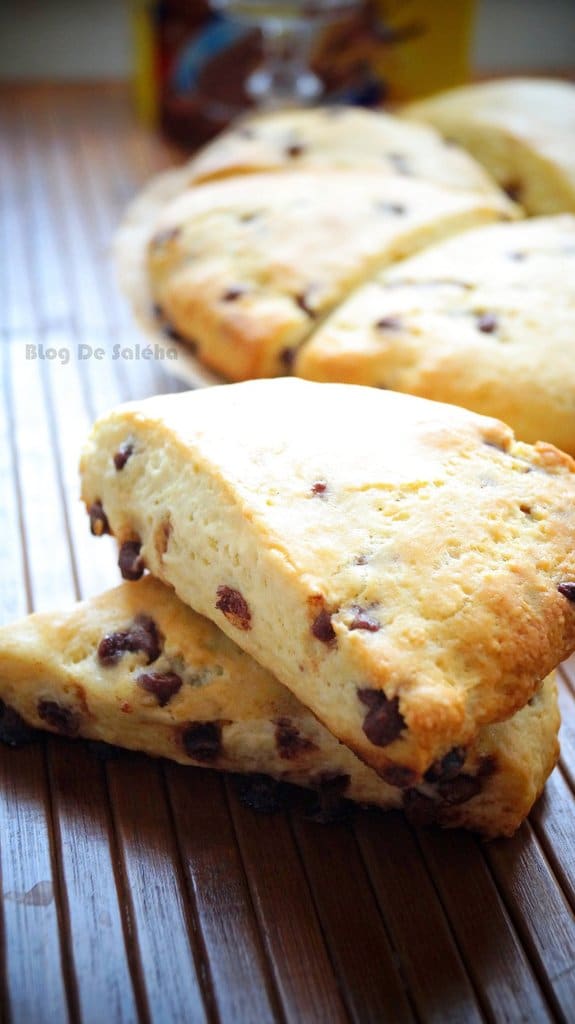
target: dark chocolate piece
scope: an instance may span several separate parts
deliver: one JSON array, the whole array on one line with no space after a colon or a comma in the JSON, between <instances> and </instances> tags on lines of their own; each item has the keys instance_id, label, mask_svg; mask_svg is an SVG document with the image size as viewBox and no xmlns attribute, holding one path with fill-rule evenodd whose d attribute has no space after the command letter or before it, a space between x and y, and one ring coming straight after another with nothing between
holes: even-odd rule
<instances>
[{"instance_id":1,"label":"dark chocolate piece","mask_svg":"<svg viewBox=\"0 0 575 1024\"><path fill-rule=\"evenodd\" d=\"M331 622L331 614L325 607L316 617L313 622L311 628L312 634L319 640L324 643L329 643L335 640L336 635Z\"/></svg>"},{"instance_id":2,"label":"dark chocolate piece","mask_svg":"<svg viewBox=\"0 0 575 1024\"><path fill-rule=\"evenodd\" d=\"M154 695L160 707L164 707L177 692L181 689L182 683L181 677L172 672L149 672L147 673L141 673L137 678L137 684L148 693Z\"/></svg>"},{"instance_id":3,"label":"dark chocolate piece","mask_svg":"<svg viewBox=\"0 0 575 1024\"><path fill-rule=\"evenodd\" d=\"M134 447L133 443L129 442L124 442L115 454L113 458L114 464L117 471L121 471L124 467L133 453Z\"/></svg>"},{"instance_id":4,"label":"dark chocolate piece","mask_svg":"<svg viewBox=\"0 0 575 1024\"><path fill-rule=\"evenodd\" d=\"M370 742L377 746L384 747L394 742L405 728L405 721L399 710L399 697L387 698L383 691L370 688L363 688L358 690L358 696L361 702L369 708L363 723L363 730Z\"/></svg>"},{"instance_id":5,"label":"dark chocolate piece","mask_svg":"<svg viewBox=\"0 0 575 1024\"><path fill-rule=\"evenodd\" d=\"M98 658L103 665L110 666L116 664L125 652L143 652L146 656L146 663L150 664L158 658L161 652L163 640L153 620L145 615L138 615L129 629L105 635L98 646Z\"/></svg>"},{"instance_id":6,"label":"dark chocolate piece","mask_svg":"<svg viewBox=\"0 0 575 1024\"><path fill-rule=\"evenodd\" d=\"M126 541L121 545L119 554L118 563L123 579L130 581L135 581L141 578L145 569L145 563L143 558L140 553L142 545L140 541Z\"/></svg>"},{"instance_id":7,"label":"dark chocolate piece","mask_svg":"<svg viewBox=\"0 0 575 1024\"><path fill-rule=\"evenodd\" d=\"M289 719L283 718L276 721L275 738L280 758L287 760L292 760L312 750L317 749L316 744L302 735Z\"/></svg>"},{"instance_id":8,"label":"dark chocolate piece","mask_svg":"<svg viewBox=\"0 0 575 1024\"><path fill-rule=\"evenodd\" d=\"M448 780L453 778L458 775L462 768L465 761L466 752L464 747L459 746L453 748L449 751L439 760L433 763L427 771L424 776L426 782L433 783L443 780Z\"/></svg>"},{"instance_id":9,"label":"dark chocolate piece","mask_svg":"<svg viewBox=\"0 0 575 1024\"><path fill-rule=\"evenodd\" d=\"M100 500L96 500L89 508L88 511L90 522L90 527L91 533L95 536L100 536L111 533L109 523Z\"/></svg>"},{"instance_id":10,"label":"dark chocolate piece","mask_svg":"<svg viewBox=\"0 0 575 1024\"><path fill-rule=\"evenodd\" d=\"M222 612L231 624L240 629L246 631L251 629L251 613L247 602L239 591L224 585L220 585L217 590L217 595L216 608Z\"/></svg>"},{"instance_id":11,"label":"dark chocolate piece","mask_svg":"<svg viewBox=\"0 0 575 1024\"><path fill-rule=\"evenodd\" d=\"M210 721L206 722L190 722L181 733L182 740L185 751L189 757L197 761L208 763L215 761L220 755L222 747L221 726L219 722Z\"/></svg>"},{"instance_id":12,"label":"dark chocolate piece","mask_svg":"<svg viewBox=\"0 0 575 1024\"><path fill-rule=\"evenodd\" d=\"M55 701L42 699L38 701L37 710L39 717L60 734L73 737L78 734L80 723L80 715L75 709L61 704Z\"/></svg>"}]
</instances>

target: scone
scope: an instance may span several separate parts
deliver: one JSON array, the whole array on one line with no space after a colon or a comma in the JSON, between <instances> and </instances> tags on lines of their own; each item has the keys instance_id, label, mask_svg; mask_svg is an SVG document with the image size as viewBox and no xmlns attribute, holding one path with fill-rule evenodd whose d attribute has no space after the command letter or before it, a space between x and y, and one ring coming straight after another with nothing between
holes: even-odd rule
<instances>
[{"instance_id":1,"label":"scone","mask_svg":"<svg viewBox=\"0 0 575 1024\"><path fill-rule=\"evenodd\" d=\"M565 215L479 228L443 242L383 272L354 292L298 351L293 373L317 381L339 381L383 387L455 404L505 420L523 441L546 440L575 455L575 362L572 354L575 335L575 217Z\"/></svg>"},{"instance_id":2,"label":"scone","mask_svg":"<svg viewBox=\"0 0 575 1024\"><path fill-rule=\"evenodd\" d=\"M499 191L494 181L465 151L445 143L440 134L428 126L408 124L398 116L357 107L333 106L323 108L274 111L239 122L206 146L186 166L188 186L224 177L271 171L321 169L374 170L380 175L400 175L429 182L451 189L460 189L488 194Z\"/></svg>"},{"instance_id":3,"label":"scone","mask_svg":"<svg viewBox=\"0 0 575 1024\"><path fill-rule=\"evenodd\" d=\"M245 773L264 773L275 778L318 789L326 796L344 797L388 809L403 806L414 822L467 826L490 836L512 833L531 808L557 758L558 714L554 681L548 678L528 706L505 723L482 730L474 747L457 749L433 769L420 787L404 790L388 785L337 741L289 692L214 626L182 604L169 589L149 576L137 583L126 584L66 612L35 615L0 630L0 736L17 743L25 724L68 736L80 736L192 764Z\"/></svg>"},{"instance_id":4,"label":"scone","mask_svg":"<svg viewBox=\"0 0 575 1024\"><path fill-rule=\"evenodd\" d=\"M551 446L515 443L510 428L462 409L370 388L312 383L288 378L209 388L125 405L103 417L95 426L82 457L83 494L95 533L113 532L121 545L120 566L126 579L137 578L145 569L173 586L180 599L212 620L283 683L339 738L388 781L410 787L455 746L473 743L480 727L508 718L532 697L540 680L575 649L575 462Z\"/></svg>"},{"instance_id":5,"label":"scone","mask_svg":"<svg viewBox=\"0 0 575 1024\"><path fill-rule=\"evenodd\" d=\"M310 334L318 318L330 312L350 290L381 267L451 233L517 214L505 197L450 191L404 178L387 178L375 173L319 172L254 175L223 180L189 190L161 208L160 215L129 225L118 242L118 260L125 268L123 277L140 315L154 308L158 323L191 344L204 364L233 380L286 373L298 345Z\"/></svg>"},{"instance_id":6,"label":"scone","mask_svg":"<svg viewBox=\"0 0 575 1024\"><path fill-rule=\"evenodd\" d=\"M432 125L446 137L460 144L485 167L500 185L531 214L547 214L561 212L575 212L575 84L551 79L510 78L476 84L455 89L409 105L403 112L408 118Z\"/></svg>"}]
</instances>

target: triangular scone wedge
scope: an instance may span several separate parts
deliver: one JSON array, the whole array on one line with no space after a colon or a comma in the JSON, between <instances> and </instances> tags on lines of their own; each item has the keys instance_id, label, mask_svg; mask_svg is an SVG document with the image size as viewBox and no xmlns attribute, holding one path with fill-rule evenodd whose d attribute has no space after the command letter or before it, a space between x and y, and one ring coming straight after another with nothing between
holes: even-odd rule
<instances>
[{"instance_id":1,"label":"triangular scone wedge","mask_svg":"<svg viewBox=\"0 0 575 1024\"><path fill-rule=\"evenodd\" d=\"M531 214L547 214L561 212L575 212L575 83L550 79L511 78L457 88L412 104L402 110L404 115L415 121L428 123L469 151L490 173L509 194Z\"/></svg>"},{"instance_id":2,"label":"triangular scone wedge","mask_svg":"<svg viewBox=\"0 0 575 1024\"><path fill-rule=\"evenodd\" d=\"M445 142L438 132L426 125L410 124L401 118L387 113L357 107L331 106L322 108L274 111L239 121L206 146L186 164L188 186L224 177L273 171L318 169L371 170L382 176L399 175L432 183L446 188L493 194L499 191L494 181L465 151Z\"/></svg>"},{"instance_id":3,"label":"triangular scone wedge","mask_svg":"<svg viewBox=\"0 0 575 1024\"><path fill-rule=\"evenodd\" d=\"M189 764L195 764L244 773L259 773L387 809L404 806L413 822L468 826L488 836L511 834L532 807L557 759L558 714L554 681L548 678L530 704L505 723L482 730L474 747L454 749L419 788L402 789L388 785L341 744L283 687L210 622L183 605L173 592L149 576L137 583L126 584L65 612L36 615L0 630L0 732L9 741L23 735L17 714L29 725L69 736L81 736Z\"/></svg>"},{"instance_id":4,"label":"triangular scone wedge","mask_svg":"<svg viewBox=\"0 0 575 1024\"><path fill-rule=\"evenodd\" d=\"M154 310L160 324L194 346L198 356L206 366L233 379L275 375L286 370L298 345L309 335L318 317L328 314L352 288L382 267L456 231L516 215L517 210L504 197L452 191L404 178L387 178L375 173L320 172L256 175L228 179L185 191L148 220L130 219L117 243L117 258L138 310Z\"/></svg>"},{"instance_id":5,"label":"triangular scone wedge","mask_svg":"<svg viewBox=\"0 0 575 1024\"><path fill-rule=\"evenodd\" d=\"M385 271L355 291L299 350L293 372L308 379L373 385L455 404L505 420L525 442L544 439L575 455L575 362L572 355L575 314L575 216L565 215L549 218L536 218L512 224L485 226L437 244Z\"/></svg>"},{"instance_id":6,"label":"triangular scone wedge","mask_svg":"<svg viewBox=\"0 0 575 1024\"><path fill-rule=\"evenodd\" d=\"M541 678L575 649L575 462L551 446L516 444L508 427L462 409L370 388L312 383L290 378L215 387L126 405L103 417L96 425L82 457L83 494L96 534L110 528L121 544L120 565L125 578L136 578L145 567L172 586L184 602L213 620L295 694L341 740L389 780L412 784L455 745L473 743L481 726L509 717L531 698Z\"/></svg>"}]
</instances>

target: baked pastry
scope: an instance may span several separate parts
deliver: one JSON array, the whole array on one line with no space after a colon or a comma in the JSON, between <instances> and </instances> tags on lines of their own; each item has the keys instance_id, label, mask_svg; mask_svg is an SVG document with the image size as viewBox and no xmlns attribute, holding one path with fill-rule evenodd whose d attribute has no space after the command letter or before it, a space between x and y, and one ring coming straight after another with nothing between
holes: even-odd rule
<instances>
[{"instance_id":1,"label":"baked pastry","mask_svg":"<svg viewBox=\"0 0 575 1024\"><path fill-rule=\"evenodd\" d=\"M317 381L340 381L378 386L455 404L505 420L522 440L533 442L542 438L575 455L575 365L572 352L575 327L575 217L565 215L483 227L437 244L385 271L355 291L298 351L293 373Z\"/></svg>"},{"instance_id":2,"label":"baked pastry","mask_svg":"<svg viewBox=\"0 0 575 1024\"><path fill-rule=\"evenodd\" d=\"M330 172L254 175L228 179L186 191L151 217L128 221L119 239L117 249L123 280L140 314L154 309L158 322L194 347L203 363L233 380L286 373L296 347L309 335L318 317L328 314L352 288L383 266L449 234L483 223L516 215L516 210L502 195L450 191L405 178L393 178L374 173Z\"/></svg>"},{"instance_id":3,"label":"baked pastry","mask_svg":"<svg viewBox=\"0 0 575 1024\"><path fill-rule=\"evenodd\" d=\"M137 583L126 584L66 612L35 615L0 630L0 736L13 743L23 738L23 724L69 736L81 736L189 764L265 775L317 789L326 797L345 797L391 809L403 805L414 822L467 826L490 836L512 833L533 804L557 758L558 715L554 681L548 678L530 704L505 723L483 729L474 747L457 751L446 764L437 766L420 788L404 790L389 786L338 742L289 692L214 626L182 604L168 588L149 576Z\"/></svg>"},{"instance_id":4,"label":"baked pastry","mask_svg":"<svg viewBox=\"0 0 575 1024\"><path fill-rule=\"evenodd\" d=\"M209 617L282 682L344 743L393 784L412 786L455 746L473 743L480 727L509 717L531 699L540 680L575 649L575 462L551 446L515 443L510 428L462 409L370 388L314 383L288 378L209 388L125 405L103 417L94 428L82 457L82 493L95 533L111 530L120 544L119 564L125 578L136 579L146 568L173 587L182 601Z\"/></svg>"},{"instance_id":5,"label":"baked pastry","mask_svg":"<svg viewBox=\"0 0 575 1024\"><path fill-rule=\"evenodd\" d=\"M504 189L531 214L547 214L561 212L575 212L575 84L551 79L511 78L480 83L451 90L409 105L403 112L407 118L432 125L446 137L460 144L481 163Z\"/></svg>"},{"instance_id":6,"label":"baked pastry","mask_svg":"<svg viewBox=\"0 0 575 1024\"><path fill-rule=\"evenodd\" d=\"M445 143L440 134L428 126L411 124L394 115L358 107L329 106L322 108L282 110L251 117L238 122L202 149L186 166L186 182L188 186L228 176L284 170L333 169L376 171L379 175L404 176L451 188L488 194L500 191L493 180L465 151Z\"/></svg>"}]
</instances>

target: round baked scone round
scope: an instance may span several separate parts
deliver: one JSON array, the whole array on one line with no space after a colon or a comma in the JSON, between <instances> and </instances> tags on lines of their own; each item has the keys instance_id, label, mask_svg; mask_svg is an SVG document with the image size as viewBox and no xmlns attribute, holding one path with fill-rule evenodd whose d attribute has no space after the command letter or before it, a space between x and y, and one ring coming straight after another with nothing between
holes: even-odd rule
<instances>
[{"instance_id":1,"label":"round baked scone round","mask_svg":"<svg viewBox=\"0 0 575 1024\"><path fill-rule=\"evenodd\" d=\"M412 822L425 824L462 825L488 836L511 834L531 808L557 758L558 714L554 680L548 678L529 704L506 722L482 729L474 746L458 748L446 763L435 766L419 787L403 790L389 785L337 741L297 699L212 624L182 604L171 590L150 576L135 583L129 583L66 611L37 614L0 630L0 739L15 744L27 737L25 725L72 737L85 737L185 763L244 773L259 773L317 790L327 807L343 797L386 809L404 806Z\"/></svg>"},{"instance_id":2,"label":"round baked scone round","mask_svg":"<svg viewBox=\"0 0 575 1024\"><path fill-rule=\"evenodd\" d=\"M137 244L148 284L147 303L154 306L157 317L195 348L203 363L233 380L286 373L295 348L309 335L318 317L328 314L355 286L379 268L455 231L514 215L514 209L503 197L446 190L401 178L384 178L374 173L328 172L258 175L228 179L189 190L167 205Z\"/></svg>"},{"instance_id":3,"label":"round baked scone round","mask_svg":"<svg viewBox=\"0 0 575 1024\"><path fill-rule=\"evenodd\" d=\"M180 599L215 622L284 684L342 741L394 785L412 786L454 747L474 742L479 728L511 716L532 697L541 679L575 649L575 462L551 445L518 443L506 425L459 408L371 388L314 383L288 378L214 387L122 406L97 422L82 457L82 492L95 532L112 531L120 545L120 566L126 579L141 575L145 567L174 588Z\"/></svg>"},{"instance_id":4,"label":"round baked scone round","mask_svg":"<svg viewBox=\"0 0 575 1024\"><path fill-rule=\"evenodd\" d=\"M339 381L377 386L459 405L506 420L520 438L530 442L544 439L575 455L575 217L565 215L483 227L439 243L385 271L355 291L319 328L299 351L294 364L295 374L317 381Z\"/></svg>"},{"instance_id":5,"label":"round baked scone round","mask_svg":"<svg viewBox=\"0 0 575 1024\"><path fill-rule=\"evenodd\" d=\"M451 90L411 104L403 110L403 115L414 121L430 124L446 137L458 143L482 164L502 187L531 214L547 214L561 212L575 212L575 84L551 79L510 78L480 83Z\"/></svg>"}]
</instances>

